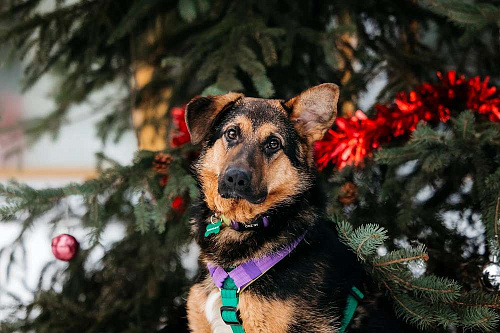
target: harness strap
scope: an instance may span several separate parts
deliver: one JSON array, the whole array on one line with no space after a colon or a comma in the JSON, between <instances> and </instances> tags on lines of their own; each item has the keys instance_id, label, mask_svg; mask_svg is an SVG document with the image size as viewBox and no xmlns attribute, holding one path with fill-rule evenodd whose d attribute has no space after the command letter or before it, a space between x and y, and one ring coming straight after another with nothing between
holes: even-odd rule
<instances>
[{"instance_id":1,"label":"harness strap","mask_svg":"<svg viewBox=\"0 0 500 333\"><path fill-rule=\"evenodd\" d=\"M227 277L223 284L223 288L221 288L221 294L222 306L220 310L222 319L225 323L231 327L233 333L245 333L242 324L237 307L239 302L239 295L238 288L231 277Z\"/></svg>"},{"instance_id":2,"label":"harness strap","mask_svg":"<svg viewBox=\"0 0 500 333\"><path fill-rule=\"evenodd\" d=\"M222 288L224 282L228 276L232 278L236 286L241 290L242 290L270 269L293 251L304 238L305 234L303 234L291 244L278 252L269 254L263 257L256 259L252 259L228 272L219 266L208 264L208 270L215 284L218 288Z\"/></svg>"},{"instance_id":3,"label":"harness strap","mask_svg":"<svg viewBox=\"0 0 500 333\"><path fill-rule=\"evenodd\" d=\"M222 307L220 308L222 320L231 327L233 333L245 333L245 332L242 326L242 322L237 308L239 301L239 294L238 289L231 277L227 277L221 290ZM350 293L347 298L347 302L339 333L344 333L346 329L352 320L356 309L360 301L364 298L364 294L357 288L353 286Z\"/></svg>"},{"instance_id":4,"label":"harness strap","mask_svg":"<svg viewBox=\"0 0 500 333\"><path fill-rule=\"evenodd\" d=\"M245 333L242 324L237 307L239 302L239 292L256 280L275 265L292 252L303 239L306 234L303 234L289 246L276 253L269 254L261 258L251 260L233 269L224 270L221 266L208 265L209 272L216 286L220 288L221 294L222 306L220 310L223 321L232 328L233 333Z\"/></svg>"},{"instance_id":5,"label":"harness strap","mask_svg":"<svg viewBox=\"0 0 500 333\"><path fill-rule=\"evenodd\" d=\"M220 288L221 293L222 307L220 308L221 316L224 322L231 327L233 333L245 333L239 313L238 307L239 299L239 293L245 288L261 276L293 251L302 240L305 234L297 239L294 243L280 251L258 259L251 260L233 269L228 269L229 273L220 266L208 265L209 272L216 286ZM351 321L360 300L364 298L363 293L357 288L353 286L350 293L347 298L347 302L339 333L343 333Z\"/></svg>"},{"instance_id":6,"label":"harness strap","mask_svg":"<svg viewBox=\"0 0 500 333\"><path fill-rule=\"evenodd\" d=\"M344 333L347 327L351 321L354 315L354 314L359 302L360 301L364 298L364 294L357 288L353 286L347 298L347 302L346 307L344 311L344 315L342 321L341 329L340 329L339 333Z\"/></svg>"}]
</instances>

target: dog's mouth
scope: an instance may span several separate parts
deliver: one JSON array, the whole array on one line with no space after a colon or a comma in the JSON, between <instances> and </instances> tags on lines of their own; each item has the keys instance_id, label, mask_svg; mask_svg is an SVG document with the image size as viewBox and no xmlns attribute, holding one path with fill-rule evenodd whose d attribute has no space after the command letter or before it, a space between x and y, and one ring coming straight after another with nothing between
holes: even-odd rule
<instances>
[{"instance_id":1,"label":"dog's mouth","mask_svg":"<svg viewBox=\"0 0 500 333\"><path fill-rule=\"evenodd\" d=\"M245 200L253 204L259 204L263 203L266 199L267 197L267 193L260 195L255 196L253 195L249 195L238 193L232 192L228 192L220 191L219 189L219 194L222 198L227 199Z\"/></svg>"}]
</instances>

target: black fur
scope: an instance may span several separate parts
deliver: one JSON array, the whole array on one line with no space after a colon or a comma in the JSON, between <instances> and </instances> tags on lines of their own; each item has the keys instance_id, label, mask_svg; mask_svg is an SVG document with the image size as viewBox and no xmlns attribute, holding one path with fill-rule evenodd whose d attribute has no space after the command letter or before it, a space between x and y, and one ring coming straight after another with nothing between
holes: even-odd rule
<instances>
[{"instance_id":1,"label":"black fur","mask_svg":"<svg viewBox=\"0 0 500 333\"><path fill-rule=\"evenodd\" d=\"M193 218L193 234L201 249L201 257L225 268L233 268L239 261L251 258L266 244L278 249L288 245L305 233L305 238L293 252L247 288L244 292L279 300L297 299L303 311L314 312L315 315L293 318L288 332L310 332L312 316L316 321L333 322L333 318L342 318L348 294L353 286L359 287L368 297L361 302L360 310L347 332L410 332L415 331L395 318L390 303L379 297L369 296L374 289L353 252L340 242L332 222L325 218L325 197L315 180L286 203L279 204L264 214L270 217L270 226L256 231L242 231L247 234L243 242L226 240L223 247L215 245L218 234L208 237L203 235L213 213L207 206L203 196L192 210ZM285 140L284 151L291 163L305 178L316 179L314 169L308 166L298 149L303 140L295 130L292 123L283 112L276 111L273 106L251 101L243 105L238 101L218 114L203 149L209 149L223 135L222 130L226 122L240 114L245 114L256 125L265 122L271 122L278 127ZM332 333L339 324L338 319L336 324L332 323ZM205 277L208 272L204 268L202 273Z\"/></svg>"}]
</instances>

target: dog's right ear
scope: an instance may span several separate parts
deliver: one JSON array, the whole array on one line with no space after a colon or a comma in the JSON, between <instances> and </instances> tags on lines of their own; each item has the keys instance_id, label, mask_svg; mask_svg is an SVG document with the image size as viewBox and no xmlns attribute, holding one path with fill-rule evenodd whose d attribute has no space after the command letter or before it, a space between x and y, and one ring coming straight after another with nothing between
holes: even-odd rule
<instances>
[{"instance_id":1,"label":"dog's right ear","mask_svg":"<svg viewBox=\"0 0 500 333\"><path fill-rule=\"evenodd\" d=\"M244 95L240 93L230 93L223 95L212 96L206 97L197 97L193 99L187 104L185 114L185 120L191 137L191 141L194 145L200 143L207 135L217 115L229 104L235 102Z\"/></svg>"}]
</instances>

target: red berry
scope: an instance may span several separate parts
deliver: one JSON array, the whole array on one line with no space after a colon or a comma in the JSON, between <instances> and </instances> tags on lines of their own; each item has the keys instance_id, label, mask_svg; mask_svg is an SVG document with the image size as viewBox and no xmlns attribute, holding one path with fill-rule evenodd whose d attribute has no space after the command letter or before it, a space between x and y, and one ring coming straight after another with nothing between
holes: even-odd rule
<instances>
[{"instance_id":1,"label":"red berry","mask_svg":"<svg viewBox=\"0 0 500 333\"><path fill-rule=\"evenodd\" d=\"M180 195L173 200L171 207L178 212L181 213L184 211L183 203L183 199Z\"/></svg>"}]
</instances>

